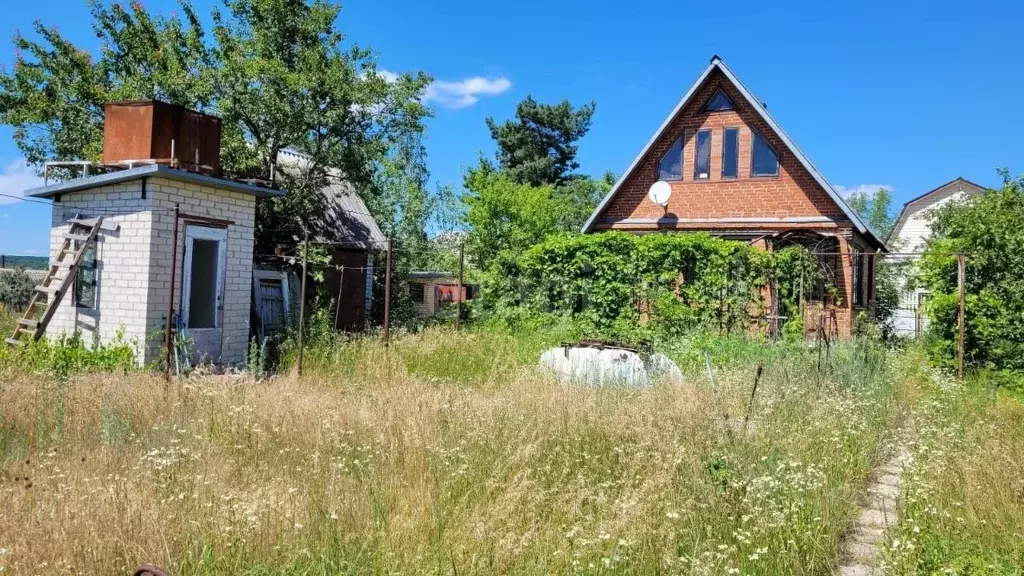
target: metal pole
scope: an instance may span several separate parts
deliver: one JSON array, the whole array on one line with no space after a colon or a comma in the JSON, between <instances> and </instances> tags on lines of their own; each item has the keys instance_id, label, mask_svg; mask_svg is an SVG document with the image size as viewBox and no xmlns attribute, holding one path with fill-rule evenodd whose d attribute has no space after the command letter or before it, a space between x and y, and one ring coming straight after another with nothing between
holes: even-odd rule
<instances>
[{"instance_id":1,"label":"metal pole","mask_svg":"<svg viewBox=\"0 0 1024 576\"><path fill-rule=\"evenodd\" d=\"M306 293L307 265L308 230L304 230L303 244L302 249L302 263L301 265L302 273L300 293L300 299L298 337L297 366L297 373L300 377L302 373L303 361L304 335L305 307Z\"/></svg>"},{"instance_id":2,"label":"metal pole","mask_svg":"<svg viewBox=\"0 0 1024 576\"><path fill-rule=\"evenodd\" d=\"M393 240L389 235L387 247L385 278L384 325L384 343L386 347L389 343L390 325L391 289Z\"/></svg>"},{"instance_id":3,"label":"metal pole","mask_svg":"<svg viewBox=\"0 0 1024 576\"><path fill-rule=\"evenodd\" d=\"M171 373L172 349L171 333L172 329L172 320L174 309L174 298L176 274L177 251L177 247L179 220L179 206L176 202L174 210L174 214L172 234L170 272L169 291L165 327L164 343L165 351L165 378L170 381Z\"/></svg>"},{"instance_id":4,"label":"metal pole","mask_svg":"<svg viewBox=\"0 0 1024 576\"><path fill-rule=\"evenodd\" d=\"M957 253L957 277L958 299L958 320L957 355L957 370L958 378L963 379L964 375L965 330L965 253Z\"/></svg>"},{"instance_id":5,"label":"metal pole","mask_svg":"<svg viewBox=\"0 0 1024 576\"><path fill-rule=\"evenodd\" d=\"M340 310L342 293L345 267L341 265L339 273L339 280L338 289L335 312L334 317L334 329L337 330L338 326L338 321Z\"/></svg>"},{"instance_id":6,"label":"metal pole","mask_svg":"<svg viewBox=\"0 0 1024 576\"><path fill-rule=\"evenodd\" d=\"M459 253L459 272L458 279L457 302L457 314L455 322L456 331L461 329L461 321L463 309L463 292L464 288L463 284L464 268L464 244L460 244Z\"/></svg>"}]
</instances>

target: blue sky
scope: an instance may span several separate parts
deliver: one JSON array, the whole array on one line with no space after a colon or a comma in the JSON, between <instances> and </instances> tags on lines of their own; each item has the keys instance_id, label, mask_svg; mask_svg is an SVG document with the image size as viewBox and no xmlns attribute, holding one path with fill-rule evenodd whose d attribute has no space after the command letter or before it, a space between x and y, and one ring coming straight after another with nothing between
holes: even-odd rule
<instances>
[{"instance_id":1,"label":"blue sky","mask_svg":"<svg viewBox=\"0 0 1024 576\"><path fill-rule=\"evenodd\" d=\"M598 102L591 131L580 144L581 171L621 173L714 54L720 54L836 187L891 187L898 204L959 175L991 187L999 183L995 168L1007 167L1015 174L1024 170L1024 116L1016 105L1024 89L1024 43L1019 41L1024 9L1020 2L900 1L698 2L519 1L514 2L391 0L361 0L345 4L338 24L349 38L378 51L380 68L396 71L425 70L438 80L430 94L435 116L428 122L427 143L432 182L460 184L462 171L482 153L494 153L483 119L510 117L518 100L529 94L542 101ZM14 57L9 39L17 29L28 33L35 18L53 25L84 47L95 47L85 0L36 0L8 3L0 29L0 65L9 69ZM23 203L0 203L0 251L9 254L46 253L49 207ZM0 127L0 191L17 194L33 177L20 167L9 128ZM172 10L173 1L146 1L150 11ZM195 0L200 13L208 13L212 1Z\"/></svg>"}]
</instances>

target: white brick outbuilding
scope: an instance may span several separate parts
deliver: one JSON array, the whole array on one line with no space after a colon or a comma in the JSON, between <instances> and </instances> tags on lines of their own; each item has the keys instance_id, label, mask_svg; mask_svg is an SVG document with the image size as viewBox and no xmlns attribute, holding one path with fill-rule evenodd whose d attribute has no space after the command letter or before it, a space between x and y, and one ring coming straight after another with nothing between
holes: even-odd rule
<instances>
[{"instance_id":1,"label":"white brick outbuilding","mask_svg":"<svg viewBox=\"0 0 1024 576\"><path fill-rule=\"evenodd\" d=\"M193 341L196 359L224 364L237 364L244 361L249 333L255 206L256 199L281 195L285 192L153 164L126 170L76 179L27 191L28 196L54 199L49 257L53 260L68 230L70 217L103 217L105 225L97 238L88 292L73 289L65 296L46 331L48 337L80 331L85 341L109 342L119 334L136 345L139 364L160 360L174 257L174 306ZM180 212L176 246L172 246L176 204Z\"/></svg>"}]
</instances>

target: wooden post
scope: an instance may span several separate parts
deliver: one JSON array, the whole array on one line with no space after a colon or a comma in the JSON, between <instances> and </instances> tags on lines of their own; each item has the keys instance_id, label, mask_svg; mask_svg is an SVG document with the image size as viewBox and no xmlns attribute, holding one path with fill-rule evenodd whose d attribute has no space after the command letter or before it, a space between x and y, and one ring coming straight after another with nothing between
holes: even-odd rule
<instances>
[{"instance_id":1,"label":"wooden post","mask_svg":"<svg viewBox=\"0 0 1024 576\"><path fill-rule=\"evenodd\" d=\"M172 347L172 340L171 336L172 328L172 319L174 311L174 298L176 274L177 247L179 220L179 205L175 203L172 234L169 290L167 305L164 340L165 352L165 378L169 381L171 377Z\"/></svg>"},{"instance_id":2,"label":"wooden post","mask_svg":"<svg viewBox=\"0 0 1024 576\"><path fill-rule=\"evenodd\" d=\"M464 266L464 244L460 244L459 253L459 270L457 296L457 313L455 323L456 330L460 330L461 326L461 321L463 309L463 292L464 288L463 284Z\"/></svg>"},{"instance_id":3,"label":"wooden post","mask_svg":"<svg viewBox=\"0 0 1024 576\"><path fill-rule=\"evenodd\" d=\"M957 374L959 379L963 379L964 375L965 331L965 263L966 257L964 253L957 253L957 288L958 292L957 345Z\"/></svg>"},{"instance_id":4,"label":"wooden post","mask_svg":"<svg viewBox=\"0 0 1024 576\"><path fill-rule=\"evenodd\" d=\"M393 241L389 235L387 245L385 280L385 294L383 328L384 332L383 336L385 346L389 345L390 323L391 291L391 273L392 263Z\"/></svg>"},{"instance_id":5,"label":"wooden post","mask_svg":"<svg viewBox=\"0 0 1024 576\"><path fill-rule=\"evenodd\" d=\"M304 334L305 314L306 286L307 274L308 230L304 230L303 244L302 249L302 262L301 267L302 273L300 293L300 299L298 337L297 366L297 373L300 377L302 373L303 363Z\"/></svg>"}]
</instances>

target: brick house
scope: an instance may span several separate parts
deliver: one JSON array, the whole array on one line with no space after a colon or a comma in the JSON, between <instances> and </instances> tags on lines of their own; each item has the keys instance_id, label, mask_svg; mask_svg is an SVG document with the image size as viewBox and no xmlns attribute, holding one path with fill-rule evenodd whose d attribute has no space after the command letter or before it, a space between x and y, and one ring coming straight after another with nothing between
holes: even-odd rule
<instances>
[{"instance_id":1,"label":"brick house","mask_svg":"<svg viewBox=\"0 0 1024 576\"><path fill-rule=\"evenodd\" d=\"M805 308L805 326L810 330L818 325L819 310L828 310L829 328L848 336L857 312L871 307L874 281L873 258L863 255L885 250L885 245L850 208L776 122L719 57L715 56L587 220L582 230L585 234L613 229L642 233L661 231L702 231L726 238L751 242L770 250L788 243L801 243L818 253L838 296L821 296L817 306ZM672 190L665 207L647 199L653 184L666 181Z\"/></svg>"},{"instance_id":2,"label":"brick house","mask_svg":"<svg viewBox=\"0 0 1024 576\"><path fill-rule=\"evenodd\" d=\"M51 290L50 303L58 303L48 324L40 326L50 336L81 331L85 342L109 342L119 333L136 344L139 364L160 360L172 283L174 288L172 306L193 341L193 360L229 364L243 363L248 344L253 267L254 218L257 199L284 195L284 191L207 174L198 170L217 166L219 151L219 120L214 132L179 130L181 109L153 102L117 104L137 109L151 106L150 119L136 119L111 130L117 114L108 107L104 138L126 138L147 149L129 151L131 162L123 162L105 141L103 162L94 167L102 173L68 180L26 191L28 197L53 199L49 261L54 270L61 268L58 255L67 241L73 241L76 253L84 250L82 262L68 273L75 276L67 291ZM94 240L81 241L70 229L75 222L99 217L103 220ZM150 143L165 140L180 158L149 151ZM177 208L177 244L172 246ZM193 169L180 167L195 158ZM208 115L201 121L211 123Z\"/></svg>"}]
</instances>

